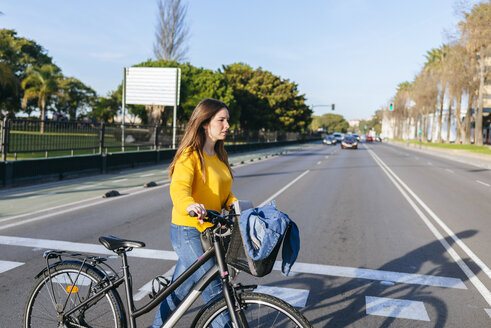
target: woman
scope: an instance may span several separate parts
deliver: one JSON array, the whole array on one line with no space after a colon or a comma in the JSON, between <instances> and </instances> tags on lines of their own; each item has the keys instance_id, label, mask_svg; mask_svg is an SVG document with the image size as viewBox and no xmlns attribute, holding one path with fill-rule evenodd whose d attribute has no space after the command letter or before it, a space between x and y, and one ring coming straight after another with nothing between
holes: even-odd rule
<instances>
[{"instance_id":1,"label":"woman","mask_svg":"<svg viewBox=\"0 0 491 328\"><path fill-rule=\"evenodd\" d=\"M172 245L178 256L178 260L172 279L174 280L180 275L203 254L200 238L200 233L212 225L203 221L207 209L220 211L224 208L229 209L230 204L237 200L231 191L233 175L224 146L224 142L229 126L229 113L226 104L218 100L206 98L197 105L190 118L183 139L169 168L171 180L170 193L173 204L171 229L170 233ZM196 272L170 296L161 303L152 327L160 327L167 317L170 311L173 311L192 287L214 263L211 259ZM202 295L206 303L222 291L220 278L216 278L204 291ZM193 211L199 216L193 217L189 216L189 211Z\"/></svg>"}]
</instances>

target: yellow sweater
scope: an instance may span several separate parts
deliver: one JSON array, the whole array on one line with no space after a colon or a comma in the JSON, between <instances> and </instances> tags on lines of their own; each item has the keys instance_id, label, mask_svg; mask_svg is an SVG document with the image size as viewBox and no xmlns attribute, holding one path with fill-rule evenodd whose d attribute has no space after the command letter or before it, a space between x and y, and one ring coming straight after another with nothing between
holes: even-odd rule
<instances>
[{"instance_id":1,"label":"yellow sweater","mask_svg":"<svg viewBox=\"0 0 491 328\"><path fill-rule=\"evenodd\" d=\"M170 186L170 193L173 204L172 217L172 222L177 225L196 227L200 232L213 225L205 222L202 226L197 219L190 217L186 210L188 206L194 203L204 204L206 209L220 212L223 207L228 208L230 204L237 200L231 191L232 179L227 166L216 156L209 156L203 152L206 175L206 182L203 181L200 162L198 153L195 151L191 153L185 150L178 160L175 166Z\"/></svg>"}]
</instances>

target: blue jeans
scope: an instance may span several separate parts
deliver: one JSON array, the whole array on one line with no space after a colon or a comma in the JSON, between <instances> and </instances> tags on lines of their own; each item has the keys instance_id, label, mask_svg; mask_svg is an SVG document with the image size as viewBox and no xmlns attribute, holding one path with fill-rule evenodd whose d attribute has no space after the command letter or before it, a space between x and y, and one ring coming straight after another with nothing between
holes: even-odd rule
<instances>
[{"instance_id":1,"label":"blue jeans","mask_svg":"<svg viewBox=\"0 0 491 328\"><path fill-rule=\"evenodd\" d=\"M171 224L170 232L171 242L174 249L178 256L178 261L172 278L172 282L176 279L202 255L203 251L200 240L200 232L195 228ZM215 259L211 259L203 265L170 295L161 304L154 320L152 328L160 328L167 318L170 312L174 311L180 303L189 292L195 284L215 263ZM203 291L202 296L205 303L207 302L222 292L221 280L217 277Z\"/></svg>"}]
</instances>

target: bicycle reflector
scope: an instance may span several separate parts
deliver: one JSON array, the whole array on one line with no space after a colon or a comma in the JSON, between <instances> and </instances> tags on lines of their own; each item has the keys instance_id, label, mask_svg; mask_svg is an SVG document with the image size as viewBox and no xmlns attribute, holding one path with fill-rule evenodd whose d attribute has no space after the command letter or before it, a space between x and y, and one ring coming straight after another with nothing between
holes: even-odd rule
<instances>
[{"instance_id":1,"label":"bicycle reflector","mask_svg":"<svg viewBox=\"0 0 491 328\"><path fill-rule=\"evenodd\" d=\"M77 293L78 291L78 287L70 285L71 286L67 286L66 289L66 291L69 293Z\"/></svg>"}]
</instances>

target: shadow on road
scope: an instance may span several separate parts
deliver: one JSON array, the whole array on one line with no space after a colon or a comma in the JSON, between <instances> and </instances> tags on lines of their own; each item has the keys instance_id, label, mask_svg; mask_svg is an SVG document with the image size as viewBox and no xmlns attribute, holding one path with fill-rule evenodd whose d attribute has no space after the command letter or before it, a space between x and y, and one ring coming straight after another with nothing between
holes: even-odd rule
<instances>
[{"instance_id":1,"label":"shadow on road","mask_svg":"<svg viewBox=\"0 0 491 328\"><path fill-rule=\"evenodd\" d=\"M339 285L339 281L345 281L343 277L314 278L310 275L298 274L294 277L296 283L305 284L306 288L310 290L309 302L302 310L315 327L362 327L364 323L359 321L367 316L365 296L370 296L409 300L423 302L430 318L430 322L422 321L413 321L414 326L442 328L446 326L448 317L448 310L445 301L431 293L436 288L445 288L422 285L384 282L357 278L352 279ZM453 272L460 271L455 262L451 262L443 246L437 240L412 251L379 267L378 270L401 272L402 268L410 267L414 271L409 273L447 277ZM374 327L390 327L399 318L375 316ZM464 239L475 235L479 231L473 230L467 230L457 234L458 239ZM312 310L326 314L320 317L312 318L307 314ZM470 266L468 260L464 260L475 274L481 271L476 265ZM423 272L423 267L429 263L434 268ZM464 274L458 274L464 282L468 280ZM449 236L446 241L451 245L455 243Z\"/></svg>"}]
</instances>

